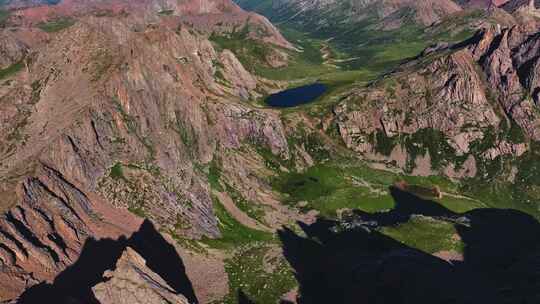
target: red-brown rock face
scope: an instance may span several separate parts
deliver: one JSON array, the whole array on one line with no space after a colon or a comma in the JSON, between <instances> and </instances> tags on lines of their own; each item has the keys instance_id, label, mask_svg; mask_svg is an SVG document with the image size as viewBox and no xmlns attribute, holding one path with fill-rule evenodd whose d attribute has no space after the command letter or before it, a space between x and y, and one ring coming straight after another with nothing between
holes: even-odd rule
<instances>
[{"instance_id":1,"label":"red-brown rock face","mask_svg":"<svg viewBox=\"0 0 540 304\"><path fill-rule=\"evenodd\" d=\"M129 15L133 21L138 19L142 22L156 22L160 19L167 19L166 23L171 27L177 27L182 24L186 24L198 30L210 33L216 31L231 31L236 27L249 24L251 28L250 37L287 48L293 47L266 18L257 14L244 11L230 0L204 0L200 1L156 0L137 0L133 1L123 0L110 1L106 0L64 0L55 5L30 5L26 9L15 11L11 19L11 23L29 25L57 18L85 16L91 14L102 15ZM25 7L24 2L17 6Z\"/></svg>"},{"instance_id":2,"label":"red-brown rock face","mask_svg":"<svg viewBox=\"0 0 540 304\"><path fill-rule=\"evenodd\" d=\"M483 52L476 52L476 56L486 75L491 89L499 93L498 99L506 111L533 140L540 140L540 116L538 108L540 84L537 79L540 71L537 67L538 59L536 55L540 46L540 40L538 34L531 34L524 27L516 26L515 27L503 30L499 33L493 34L492 29L486 31L480 35L481 43L490 46Z\"/></svg>"},{"instance_id":3,"label":"red-brown rock face","mask_svg":"<svg viewBox=\"0 0 540 304\"><path fill-rule=\"evenodd\" d=\"M0 85L0 267L0 301L15 298L26 288L44 280L52 280L58 273L77 260L87 238L115 238L133 233L143 220L135 214L151 219L160 230L191 238L216 237L220 234L212 208L212 201L204 167L218 154L226 162L225 150L253 142L266 146L275 154L288 155L288 147L278 112L253 108L242 101L279 84L262 81L248 72L230 51L216 51L203 32L188 26L174 16L163 18L141 16L125 14L78 16L76 24L58 33L45 34L37 29L3 30L0 35L7 38L0 51L10 55L8 64L24 59L25 67ZM231 14L233 22L245 22L248 16L228 1L197 1L201 6L191 7L184 3L172 9L215 16L215 20L224 20L219 13ZM18 12L25 18L40 16L38 7ZM24 42L36 31L45 38L35 45ZM66 11L65 5L81 3L76 1L65 1L54 9L56 13ZM268 26L263 19L249 19L253 23Z\"/></svg>"},{"instance_id":4,"label":"red-brown rock face","mask_svg":"<svg viewBox=\"0 0 540 304\"><path fill-rule=\"evenodd\" d=\"M114 271L107 271L105 274L107 281L95 286L93 289L97 299L103 304L134 304L159 303L164 302L174 304L189 304L189 302L184 296L174 293L173 289L155 273L147 267L146 262L138 253L128 246L117 263Z\"/></svg>"},{"instance_id":5,"label":"red-brown rock face","mask_svg":"<svg viewBox=\"0 0 540 304\"><path fill-rule=\"evenodd\" d=\"M521 156L527 149L527 145L519 140L512 142L500 138L487 144L489 130L507 129L512 120L531 140L540 141L540 112L538 106L540 95L538 56L540 45L539 34L530 31L525 25L502 29L495 27L480 32L472 42L466 46L452 47L444 46L425 51L419 58L403 65L393 73L376 82L367 89L356 90L342 103L335 110L340 132L347 145L370 158L379 159L384 158L379 153L381 144L374 135L378 132L396 140L404 135L412 135L424 129L434 129L440 131L446 138L443 143L450 146L456 156L474 153L477 159L493 159L502 155ZM401 167L413 163L413 167L422 165L426 161L424 156L409 160L411 151L419 150L403 142L387 152L387 157ZM470 177L476 174L474 160L469 157L463 165L468 164ZM450 176L454 176L454 165L449 162L445 170ZM481 141L485 142L481 151L476 151ZM428 163L433 161L434 155L428 155ZM439 146L441 156L446 148Z\"/></svg>"}]
</instances>

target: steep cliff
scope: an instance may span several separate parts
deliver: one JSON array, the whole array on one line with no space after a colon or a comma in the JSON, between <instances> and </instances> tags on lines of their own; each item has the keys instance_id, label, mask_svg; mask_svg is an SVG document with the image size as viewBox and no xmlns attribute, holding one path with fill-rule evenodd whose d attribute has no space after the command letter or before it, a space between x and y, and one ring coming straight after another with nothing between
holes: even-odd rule
<instances>
[{"instance_id":1,"label":"steep cliff","mask_svg":"<svg viewBox=\"0 0 540 304\"><path fill-rule=\"evenodd\" d=\"M502 29L498 26L481 31L469 41L456 45L439 45L427 50L416 59L403 65L366 88L356 90L335 109L339 130L347 146L374 159L386 157L402 168L414 171L418 167L426 168L423 173L428 174L434 170L440 170L451 176L460 177L467 176L474 177L478 172L476 163L506 155L518 157L524 154L528 148L527 140L540 141L536 75L537 45L538 35L525 26L517 26Z\"/></svg>"},{"instance_id":2,"label":"steep cliff","mask_svg":"<svg viewBox=\"0 0 540 304\"><path fill-rule=\"evenodd\" d=\"M243 101L280 86L249 74L229 50L216 51L201 28L188 26L177 18L138 17L123 13L75 15L76 21L54 31L43 32L34 18L43 7L35 7L17 12L22 19L12 21L19 28L3 30L3 35L14 38L5 48L7 53L13 53L10 66L21 65L4 78L0 88L1 174L0 259L2 272L0 300L16 297L22 290L43 280L49 280L77 259L87 238L117 237L135 231L144 216L158 224L161 231L188 238L215 237L220 235L213 209L208 177L208 163L217 158L227 163L227 150L240 148L247 143L255 142L284 157L289 154L283 126L276 111L253 108ZM45 37L41 42L23 44L25 37L36 32ZM269 26L245 16L235 20L241 27L247 21ZM220 21L219 11L206 12ZM265 38L278 43L280 38L270 35ZM65 1L51 9L59 9L71 2ZM229 2L228 6L241 10Z\"/></svg>"},{"instance_id":3,"label":"steep cliff","mask_svg":"<svg viewBox=\"0 0 540 304\"><path fill-rule=\"evenodd\" d=\"M177 295L167 283L145 265L146 261L134 250L128 246L117 263L115 270L106 272L105 275L107 281L96 285L93 289L97 299L103 304L109 303L113 304L120 303L157 303L164 302L174 304L189 304L188 300L183 295Z\"/></svg>"}]
</instances>

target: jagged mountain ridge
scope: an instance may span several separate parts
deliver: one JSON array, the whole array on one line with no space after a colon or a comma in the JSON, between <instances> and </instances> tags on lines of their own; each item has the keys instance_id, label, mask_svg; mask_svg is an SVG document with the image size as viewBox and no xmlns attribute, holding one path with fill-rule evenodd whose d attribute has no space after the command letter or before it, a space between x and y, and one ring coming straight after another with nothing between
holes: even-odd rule
<instances>
[{"instance_id":1,"label":"jagged mountain ridge","mask_svg":"<svg viewBox=\"0 0 540 304\"><path fill-rule=\"evenodd\" d=\"M476 30L493 23L498 23L504 26L510 26L517 23L515 17L498 6L470 6L450 1L385 1L381 0L367 1L294 1L240 0L236 2L243 8L259 12L284 29L291 28L293 31L299 29L313 39L321 39L338 56L337 65L345 69L368 69L374 71L388 71L405 59L415 56L430 44L442 41L453 42L461 41L472 35Z\"/></svg>"},{"instance_id":2,"label":"jagged mountain ridge","mask_svg":"<svg viewBox=\"0 0 540 304\"><path fill-rule=\"evenodd\" d=\"M420 23L428 25L438 21L443 17L457 12L462 9L451 0L438 1L424 0L426 1L382 0L365 0L353 1L324 0L320 1L275 1L273 4L273 9L278 10L289 10L299 12L290 18L300 18L304 15L308 16L319 15L321 16L320 22L324 22L325 16L340 15L352 21L360 21L365 18L369 18L374 12L376 17L382 20L383 23L389 24L393 22L384 20L395 20L400 22L401 14L408 10L414 11L414 19Z\"/></svg>"},{"instance_id":3,"label":"jagged mountain ridge","mask_svg":"<svg viewBox=\"0 0 540 304\"><path fill-rule=\"evenodd\" d=\"M156 229L150 221L144 221L138 230L128 237L123 235L117 239L106 238L97 240L89 237L85 242L81 253L76 262L65 269L51 282L42 282L27 289L16 302L22 304L31 304L39 302L46 298L48 302L61 303L158 303L164 302L177 304L198 303L193 288L186 274L185 266L175 248Z\"/></svg>"},{"instance_id":4,"label":"jagged mountain ridge","mask_svg":"<svg viewBox=\"0 0 540 304\"><path fill-rule=\"evenodd\" d=\"M434 167L453 177L475 177L478 173L478 164L505 156L520 156L528 149L527 140L519 136L519 129L523 131L531 141L540 141L536 71L537 33L524 26L516 26L509 28L491 27L479 33L467 43L453 46L443 45L427 50L416 59L401 66L397 70L366 88L354 92L335 110L341 135L349 147L375 158L382 151L403 169L412 163L427 169L426 175ZM441 151L425 150L418 155L412 156L405 143L398 139L405 134L415 134L423 130L436 130L443 133ZM498 136L488 138L491 131L512 130L514 135L505 139ZM384 143L383 139L375 135L381 131L385 137L397 139L400 143ZM455 155L463 157L456 163Z\"/></svg>"},{"instance_id":5,"label":"jagged mountain ridge","mask_svg":"<svg viewBox=\"0 0 540 304\"><path fill-rule=\"evenodd\" d=\"M99 15L110 14L133 14L132 18L136 17L149 22L156 22L157 18L171 16L169 21L171 26L184 23L196 28L201 31L230 31L234 28L247 23L255 28L250 31L251 36L267 42L287 48L291 46L265 17L244 11L231 1L222 0L188 1L182 1L166 0L162 1L148 0L127 1L123 0L113 1L93 0L89 1L75 0L64 0L55 5L40 5L14 11L11 20L16 26L22 24L27 26L57 18L84 16L91 14Z\"/></svg>"}]
</instances>

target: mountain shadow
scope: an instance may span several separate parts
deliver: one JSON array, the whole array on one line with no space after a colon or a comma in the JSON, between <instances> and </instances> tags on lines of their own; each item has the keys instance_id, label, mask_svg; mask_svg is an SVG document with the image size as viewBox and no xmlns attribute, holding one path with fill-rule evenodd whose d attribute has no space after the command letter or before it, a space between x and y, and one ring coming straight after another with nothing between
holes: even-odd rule
<instances>
[{"instance_id":1,"label":"mountain shadow","mask_svg":"<svg viewBox=\"0 0 540 304\"><path fill-rule=\"evenodd\" d=\"M393 198L396 206L391 210L387 212L367 213L356 209L354 212L361 220L376 222L377 226L394 226L408 221L412 215L420 215L443 218L456 219L463 215L452 211L437 203L430 200L423 199L409 192L404 191L396 187L390 187L390 193Z\"/></svg>"},{"instance_id":2,"label":"mountain shadow","mask_svg":"<svg viewBox=\"0 0 540 304\"><path fill-rule=\"evenodd\" d=\"M116 240L108 239L95 240L89 238L84 245L78 260L58 275L52 284L42 283L29 288L22 294L17 303L22 304L49 303L64 304L99 304L92 291L92 287L106 280L102 277L105 270L114 270L117 261L128 246L138 252L146 261L147 267L160 276L171 287L179 294L183 295L192 303L198 303L191 283L186 274L183 262L173 246L167 242L155 228L150 221L145 220L137 232L132 235L129 239L122 237Z\"/></svg>"},{"instance_id":3,"label":"mountain shadow","mask_svg":"<svg viewBox=\"0 0 540 304\"><path fill-rule=\"evenodd\" d=\"M308 237L303 237L286 228L279 232L286 258L295 271L301 294L298 303L305 304L332 303L406 304L411 303L521 303L525 304L540 303L540 223L529 215L515 210L479 209L461 214L452 212L435 202L427 201L398 189L390 189L397 205L394 209L385 213L368 214L359 212L353 217L358 225L350 225L342 231L331 228L340 226L338 222L322 219L311 225L300 225ZM464 243L464 260L449 262L406 245L382 234L374 227L391 226L406 222L413 215L423 215L446 219L455 224L457 232Z\"/></svg>"},{"instance_id":4,"label":"mountain shadow","mask_svg":"<svg viewBox=\"0 0 540 304\"><path fill-rule=\"evenodd\" d=\"M255 304L243 291L239 289L238 292L238 304Z\"/></svg>"},{"instance_id":5,"label":"mountain shadow","mask_svg":"<svg viewBox=\"0 0 540 304\"><path fill-rule=\"evenodd\" d=\"M165 240L162 235L158 232L150 221L145 220L138 231L129 239L129 246L139 253L146 261L147 266L167 282L169 286L173 288L178 294L182 294L188 299L189 303L198 303L191 282L187 276L185 271L185 267L181 258L178 254L174 246Z\"/></svg>"}]
</instances>

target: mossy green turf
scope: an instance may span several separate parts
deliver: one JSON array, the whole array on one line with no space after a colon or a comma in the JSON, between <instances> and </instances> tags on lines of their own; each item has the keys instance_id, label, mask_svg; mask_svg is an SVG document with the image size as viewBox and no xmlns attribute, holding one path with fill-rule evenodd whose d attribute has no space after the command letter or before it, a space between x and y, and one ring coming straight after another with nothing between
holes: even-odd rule
<instances>
[{"instance_id":1,"label":"mossy green turf","mask_svg":"<svg viewBox=\"0 0 540 304\"><path fill-rule=\"evenodd\" d=\"M342 168L336 166L324 165L319 165L310 168L301 173L286 173L282 175L274 181L274 187L280 192L286 194L285 201L289 203L306 202L305 209L314 209L320 211L321 215L329 217L335 217L337 210L345 208L358 209L368 212L373 212L392 208L394 204L392 199L385 190L375 185L381 193L372 193L369 188L364 186L354 185L352 178L356 177L354 169Z\"/></svg>"},{"instance_id":2,"label":"mossy green turf","mask_svg":"<svg viewBox=\"0 0 540 304\"><path fill-rule=\"evenodd\" d=\"M464 244L456 237L457 233L454 224L432 218L420 217L412 217L408 222L392 227L386 227L379 229L382 233L410 247L418 249L430 254L442 251L450 251L463 252Z\"/></svg>"},{"instance_id":3,"label":"mossy green turf","mask_svg":"<svg viewBox=\"0 0 540 304\"><path fill-rule=\"evenodd\" d=\"M254 244L256 245L247 246L237 251L232 258L225 260L225 268L228 274L229 280L229 295L218 303L234 304L238 303L238 292L241 291L251 300L255 303L276 303L282 295L296 287L297 283L292 269L284 258L279 255L265 257L273 247L262 244Z\"/></svg>"},{"instance_id":4,"label":"mossy green turf","mask_svg":"<svg viewBox=\"0 0 540 304\"><path fill-rule=\"evenodd\" d=\"M207 176L209 183L212 189L219 191L223 191L224 190L220 182L221 174L221 168L220 164L218 160L214 158L210 163L208 167L208 171Z\"/></svg>"},{"instance_id":5,"label":"mossy green turf","mask_svg":"<svg viewBox=\"0 0 540 304\"><path fill-rule=\"evenodd\" d=\"M273 235L269 233L249 228L241 224L228 213L218 198L214 196L213 201L214 213L218 221L218 225L221 233L221 237L217 239L204 238L202 242L214 248L225 249L231 249L237 246L243 245L255 242L272 242L276 240Z\"/></svg>"},{"instance_id":6,"label":"mossy green turf","mask_svg":"<svg viewBox=\"0 0 540 304\"><path fill-rule=\"evenodd\" d=\"M304 209L314 209L319 211L322 216L335 218L338 210L343 208L356 209L371 213L391 209L396 205L389 193L389 187L398 181L405 181L413 185L428 187L438 186L444 194L442 198L432 198L431 200L456 213L463 213L477 208L496 207L502 207L501 205L482 199L482 192L466 192L462 183L453 182L443 177L436 176L424 177L410 176L372 168L355 160L344 160L342 161L333 161L313 166L302 172L292 172L282 173L273 180L274 189L283 194L283 200L289 204L295 204L299 202L308 202ZM511 207L514 203L508 201L505 205Z\"/></svg>"},{"instance_id":7,"label":"mossy green turf","mask_svg":"<svg viewBox=\"0 0 540 304\"><path fill-rule=\"evenodd\" d=\"M24 63L21 59L21 61L11 65L4 69L0 69L0 80L5 79L11 76L12 76L23 69L24 67Z\"/></svg>"},{"instance_id":8,"label":"mossy green turf","mask_svg":"<svg viewBox=\"0 0 540 304\"><path fill-rule=\"evenodd\" d=\"M38 27L42 30L49 33L59 32L60 31L70 27L75 24L75 20L71 18L57 18L59 19L51 20L46 22L42 22L38 24Z\"/></svg>"},{"instance_id":9,"label":"mossy green turf","mask_svg":"<svg viewBox=\"0 0 540 304\"><path fill-rule=\"evenodd\" d=\"M0 27L2 27L9 17L10 16L10 12L5 10L0 9ZM1 2L0 4L1 6Z\"/></svg>"},{"instance_id":10,"label":"mossy green turf","mask_svg":"<svg viewBox=\"0 0 540 304\"><path fill-rule=\"evenodd\" d=\"M322 41L315 39L310 39L299 32L289 29L285 29L283 33L298 47L302 49L300 52L273 46L283 52L289 54L289 62L286 67L280 68L272 68L267 65L266 58L270 51L271 46L265 44L261 42L248 37L249 26L245 26L242 28L236 28L231 34L221 34L215 33L210 36L210 39L214 44L218 50L228 49L232 51L243 65L252 72L269 79L282 80L291 80L322 75L336 71L336 68L323 65L323 59L320 49Z\"/></svg>"},{"instance_id":11,"label":"mossy green turf","mask_svg":"<svg viewBox=\"0 0 540 304\"><path fill-rule=\"evenodd\" d=\"M111 168L109 176L114 179L125 179L124 173L123 170L123 166L121 163L117 163Z\"/></svg>"}]
</instances>

